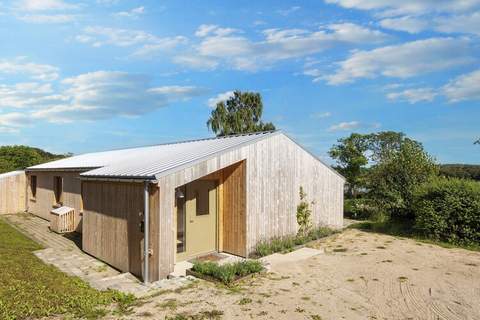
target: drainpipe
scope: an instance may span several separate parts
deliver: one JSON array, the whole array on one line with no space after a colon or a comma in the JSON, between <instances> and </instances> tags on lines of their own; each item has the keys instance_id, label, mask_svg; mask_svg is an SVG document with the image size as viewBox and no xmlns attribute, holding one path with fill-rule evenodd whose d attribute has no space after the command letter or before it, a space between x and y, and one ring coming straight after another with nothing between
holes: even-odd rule
<instances>
[{"instance_id":1,"label":"drainpipe","mask_svg":"<svg viewBox=\"0 0 480 320\"><path fill-rule=\"evenodd\" d=\"M144 284L148 284L149 280L148 278L149 272L148 274L149 268L149 190L148 192L149 181L145 181L144 184Z\"/></svg>"}]
</instances>

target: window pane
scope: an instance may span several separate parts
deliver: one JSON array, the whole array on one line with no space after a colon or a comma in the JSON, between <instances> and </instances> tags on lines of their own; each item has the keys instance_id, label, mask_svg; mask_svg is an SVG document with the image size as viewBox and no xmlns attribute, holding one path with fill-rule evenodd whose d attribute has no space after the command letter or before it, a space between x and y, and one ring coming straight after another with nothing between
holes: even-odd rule
<instances>
[{"instance_id":1,"label":"window pane","mask_svg":"<svg viewBox=\"0 0 480 320\"><path fill-rule=\"evenodd\" d=\"M209 213L209 189L205 186L196 191L195 195L196 201L196 215L199 216L204 215L208 215Z\"/></svg>"},{"instance_id":2,"label":"window pane","mask_svg":"<svg viewBox=\"0 0 480 320\"><path fill-rule=\"evenodd\" d=\"M54 190L56 204L61 202L62 190L63 188L62 177L54 177Z\"/></svg>"},{"instance_id":3,"label":"window pane","mask_svg":"<svg viewBox=\"0 0 480 320\"><path fill-rule=\"evenodd\" d=\"M186 224L185 205L185 193L186 193L184 188L179 188L176 193L177 209L177 253L185 252L186 248L186 232L185 228Z\"/></svg>"},{"instance_id":4,"label":"window pane","mask_svg":"<svg viewBox=\"0 0 480 320\"><path fill-rule=\"evenodd\" d=\"M30 184L31 192L33 197L36 197L37 180L37 176L31 176Z\"/></svg>"}]
</instances>

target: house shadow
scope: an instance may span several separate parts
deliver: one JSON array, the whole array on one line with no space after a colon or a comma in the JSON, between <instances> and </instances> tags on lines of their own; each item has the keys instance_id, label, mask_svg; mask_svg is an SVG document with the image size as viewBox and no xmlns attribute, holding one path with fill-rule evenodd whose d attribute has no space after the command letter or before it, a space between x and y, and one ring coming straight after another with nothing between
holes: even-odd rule
<instances>
[{"instance_id":1,"label":"house shadow","mask_svg":"<svg viewBox=\"0 0 480 320\"><path fill-rule=\"evenodd\" d=\"M62 234L63 237L71 241L81 250L82 250L82 234L77 232L72 232L68 233Z\"/></svg>"}]
</instances>

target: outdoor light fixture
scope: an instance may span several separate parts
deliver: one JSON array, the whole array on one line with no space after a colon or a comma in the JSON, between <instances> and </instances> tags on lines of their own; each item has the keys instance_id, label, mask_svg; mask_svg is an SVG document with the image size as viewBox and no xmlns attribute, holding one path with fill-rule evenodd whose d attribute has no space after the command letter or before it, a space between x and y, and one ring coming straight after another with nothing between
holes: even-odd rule
<instances>
[{"instance_id":1,"label":"outdoor light fixture","mask_svg":"<svg viewBox=\"0 0 480 320\"><path fill-rule=\"evenodd\" d=\"M183 199L185 196L181 189L177 189L176 192L176 198Z\"/></svg>"}]
</instances>

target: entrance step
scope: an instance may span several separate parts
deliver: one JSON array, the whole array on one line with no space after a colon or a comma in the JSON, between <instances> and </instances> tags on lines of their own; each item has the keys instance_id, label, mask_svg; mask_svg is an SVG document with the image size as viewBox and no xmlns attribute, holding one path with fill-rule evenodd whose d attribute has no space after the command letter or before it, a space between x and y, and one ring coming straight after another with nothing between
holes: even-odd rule
<instances>
[{"instance_id":1,"label":"entrance step","mask_svg":"<svg viewBox=\"0 0 480 320\"><path fill-rule=\"evenodd\" d=\"M191 268L193 265L193 264L187 261L180 261L182 262L177 262L174 267L174 271L173 272L169 274L169 278L173 278L184 277L186 276L186 270Z\"/></svg>"}]
</instances>

